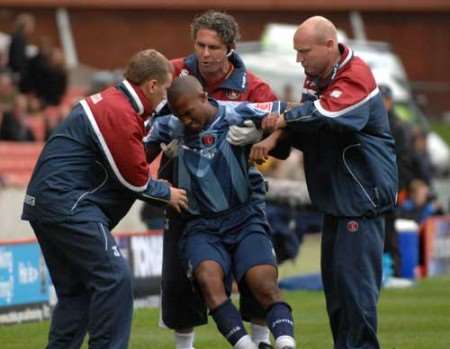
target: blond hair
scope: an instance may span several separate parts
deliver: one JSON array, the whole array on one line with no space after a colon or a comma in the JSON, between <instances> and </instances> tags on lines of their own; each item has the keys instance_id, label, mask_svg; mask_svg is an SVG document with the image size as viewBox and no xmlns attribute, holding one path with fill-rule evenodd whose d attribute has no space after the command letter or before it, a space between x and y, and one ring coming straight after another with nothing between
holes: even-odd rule
<instances>
[{"instance_id":1,"label":"blond hair","mask_svg":"<svg viewBox=\"0 0 450 349\"><path fill-rule=\"evenodd\" d=\"M172 66L165 56L156 50L152 49L145 49L147 50L140 51L133 55L128 64L125 70L124 77L129 81L135 84L140 85L150 80L156 80L160 83L166 82L168 78L168 74L172 73Z\"/></svg>"}]
</instances>

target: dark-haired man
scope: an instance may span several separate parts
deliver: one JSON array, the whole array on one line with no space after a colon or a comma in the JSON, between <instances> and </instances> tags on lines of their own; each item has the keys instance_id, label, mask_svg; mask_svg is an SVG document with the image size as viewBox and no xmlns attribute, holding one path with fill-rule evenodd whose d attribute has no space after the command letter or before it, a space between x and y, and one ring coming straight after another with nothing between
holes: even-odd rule
<instances>
[{"instance_id":1,"label":"dark-haired man","mask_svg":"<svg viewBox=\"0 0 450 349\"><path fill-rule=\"evenodd\" d=\"M191 33L194 44L194 53L184 58L178 58L171 61L174 67L174 76L193 75L199 80L208 95L218 100L260 102L267 102L277 100L269 85L247 70L239 55L234 51L236 44L240 37L239 27L235 19L231 15L221 12L211 10L204 13L194 19L191 25ZM206 310L200 297L192 292L190 283L181 271L182 267L177 256L176 246L185 222L181 216L169 211L167 215L168 219L168 227L164 234L163 268L162 277L162 320L169 327L175 330L176 349L192 349L194 337L193 327L206 323ZM240 308L244 320L251 321L252 337L256 343L261 343L261 348L270 348L269 341L270 332L265 325L265 314L262 308L243 284L241 291ZM264 205L265 186L263 178L256 168L251 168L250 177L252 185L252 196L255 207L261 207L260 214L265 215L262 209ZM170 178L171 165L167 163L167 158L163 157L161 164L163 171L159 174L164 178ZM253 128L248 126L249 131Z\"/></svg>"}]
</instances>

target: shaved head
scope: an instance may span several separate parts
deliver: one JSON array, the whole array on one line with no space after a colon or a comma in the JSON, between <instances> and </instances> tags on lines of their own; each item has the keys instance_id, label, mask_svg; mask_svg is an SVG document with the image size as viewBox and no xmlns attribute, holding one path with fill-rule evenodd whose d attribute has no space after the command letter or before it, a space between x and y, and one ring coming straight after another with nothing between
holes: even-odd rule
<instances>
[{"instance_id":1,"label":"shaved head","mask_svg":"<svg viewBox=\"0 0 450 349\"><path fill-rule=\"evenodd\" d=\"M337 43L337 29L331 21L324 17L320 16L314 16L305 20L298 28L296 34L305 34L312 37L316 39L318 43L324 43L328 40L332 40Z\"/></svg>"},{"instance_id":2,"label":"shaved head","mask_svg":"<svg viewBox=\"0 0 450 349\"><path fill-rule=\"evenodd\" d=\"M297 62L301 63L304 68L306 74L312 76L326 78L330 73L334 65L339 61L340 55L337 39L337 32L336 28L332 22L326 18L321 16L314 16L307 19L299 25L293 39L294 48L297 52Z\"/></svg>"},{"instance_id":3,"label":"shaved head","mask_svg":"<svg viewBox=\"0 0 450 349\"><path fill-rule=\"evenodd\" d=\"M169 104L175 104L178 99L182 96L190 96L199 95L203 93L203 88L201 84L198 79L191 75L181 76L175 79L172 83L170 87L167 91L167 96Z\"/></svg>"},{"instance_id":4,"label":"shaved head","mask_svg":"<svg viewBox=\"0 0 450 349\"><path fill-rule=\"evenodd\" d=\"M167 92L168 103L173 113L184 125L190 132L199 132L205 124L215 116L217 109L209 103L207 94L198 79L193 76L189 75L180 77L174 80Z\"/></svg>"}]
</instances>

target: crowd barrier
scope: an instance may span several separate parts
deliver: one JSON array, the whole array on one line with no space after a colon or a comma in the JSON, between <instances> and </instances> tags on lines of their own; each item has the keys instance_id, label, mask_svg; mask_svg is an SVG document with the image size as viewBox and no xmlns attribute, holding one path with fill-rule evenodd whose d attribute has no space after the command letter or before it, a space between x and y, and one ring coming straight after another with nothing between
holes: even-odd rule
<instances>
[{"instance_id":1,"label":"crowd barrier","mask_svg":"<svg viewBox=\"0 0 450 349\"><path fill-rule=\"evenodd\" d=\"M23 239L21 240L0 242L0 324L6 324L47 319L50 315L51 308L56 302L56 295L37 241L33 239ZM140 233L120 233L114 235L122 253L128 261L133 277L135 298L141 298L160 293L160 287L162 260L162 232L158 230L153 230Z\"/></svg>"}]
</instances>

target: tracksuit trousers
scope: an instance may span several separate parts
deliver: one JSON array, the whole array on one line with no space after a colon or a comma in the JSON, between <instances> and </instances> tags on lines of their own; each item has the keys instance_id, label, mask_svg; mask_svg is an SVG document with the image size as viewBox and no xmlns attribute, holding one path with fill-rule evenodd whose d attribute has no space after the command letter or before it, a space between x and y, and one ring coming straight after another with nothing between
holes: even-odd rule
<instances>
[{"instance_id":1,"label":"tracksuit trousers","mask_svg":"<svg viewBox=\"0 0 450 349\"><path fill-rule=\"evenodd\" d=\"M385 224L383 217L368 218L364 217L336 217L325 214L324 218L321 253L321 268L328 315L334 342L334 349L376 349L380 348L377 336L377 305L382 279L382 259L384 243Z\"/></svg>"}]
</instances>

